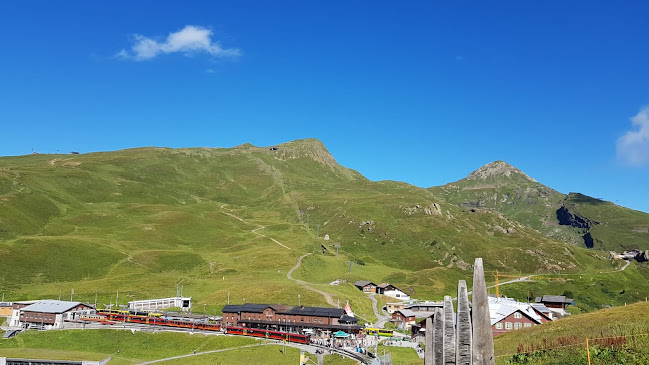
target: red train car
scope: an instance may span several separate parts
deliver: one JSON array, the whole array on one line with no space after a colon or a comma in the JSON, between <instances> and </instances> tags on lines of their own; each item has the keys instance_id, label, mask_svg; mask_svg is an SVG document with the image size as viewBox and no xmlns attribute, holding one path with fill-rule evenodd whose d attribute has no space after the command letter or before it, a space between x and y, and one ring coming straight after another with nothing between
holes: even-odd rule
<instances>
[{"instance_id":1,"label":"red train car","mask_svg":"<svg viewBox=\"0 0 649 365\"><path fill-rule=\"evenodd\" d=\"M122 313L114 311L98 311L98 314L105 315L107 319L118 322L135 323L170 327L194 329L199 330L220 331L222 327L218 324L201 322L194 322L183 320L173 320L157 317L152 317L140 315Z\"/></svg>"}]
</instances>

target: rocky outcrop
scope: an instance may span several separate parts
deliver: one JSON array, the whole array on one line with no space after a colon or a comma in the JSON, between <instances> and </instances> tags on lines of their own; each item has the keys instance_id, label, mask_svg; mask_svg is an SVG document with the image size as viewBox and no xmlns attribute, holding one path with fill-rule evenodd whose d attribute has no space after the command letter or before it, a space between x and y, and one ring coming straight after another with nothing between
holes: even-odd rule
<instances>
[{"instance_id":1,"label":"rocky outcrop","mask_svg":"<svg viewBox=\"0 0 649 365\"><path fill-rule=\"evenodd\" d=\"M503 177L512 178L513 176L517 176L525 180L532 182L537 182L531 178L522 171L507 163L503 161L495 161L485 165L481 167L477 170L468 175L467 180L486 180L490 178L494 178Z\"/></svg>"},{"instance_id":2,"label":"rocky outcrop","mask_svg":"<svg viewBox=\"0 0 649 365\"><path fill-rule=\"evenodd\" d=\"M429 216L439 216L443 215L441 206L437 203L433 203L426 206L417 204L413 206L401 206L401 207L407 215L412 215L418 213L423 213Z\"/></svg>"},{"instance_id":3,"label":"rocky outcrop","mask_svg":"<svg viewBox=\"0 0 649 365\"><path fill-rule=\"evenodd\" d=\"M590 232L588 232L582 236L584 243L587 248L593 248L594 246L594 240Z\"/></svg>"},{"instance_id":4,"label":"rocky outcrop","mask_svg":"<svg viewBox=\"0 0 649 365\"><path fill-rule=\"evenodd\" d=\"M556 215L560 225L565 225L570 226L576 228L590 230L591 226L598 223L582 217L569 211L569 209L563 205L556 211Z\"/></svg>"}]
</instances>

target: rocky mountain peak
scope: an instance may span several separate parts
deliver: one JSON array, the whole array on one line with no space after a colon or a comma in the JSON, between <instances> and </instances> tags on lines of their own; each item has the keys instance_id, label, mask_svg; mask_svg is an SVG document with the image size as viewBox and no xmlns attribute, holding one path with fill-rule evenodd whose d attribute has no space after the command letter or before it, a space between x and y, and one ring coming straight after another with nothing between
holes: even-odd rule
<instances>
[{"instance_id":1,"label":"rocky mountain peak","mask_svg":"<svg viewBox=\"0 0 649 365\"><path fill-rule=\"evenodd\" d=\"M522 178L525 180L532 182L537 182L520 170L504 161L497 161L491 162L481 167L467 176L467 180L482 180L504 178Z\"/></svg>"}]
</instances>

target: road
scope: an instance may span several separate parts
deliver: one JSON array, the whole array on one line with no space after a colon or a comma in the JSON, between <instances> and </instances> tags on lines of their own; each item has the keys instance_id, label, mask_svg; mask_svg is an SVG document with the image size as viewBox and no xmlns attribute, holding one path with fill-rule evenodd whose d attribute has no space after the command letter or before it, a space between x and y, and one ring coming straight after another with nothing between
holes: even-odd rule
<instances>
[{"instance_id":1,"label":"road","mask_svg":"<svg viewBox=\"0 0 649 365\"><path fill-rule=\"evenodd\" d=\"M372 307L374 314L377 318L377 322L373 324L374 329L375 328L384 328L385 323L390 320L390 318L381 314L378 309L378 304L374 294L369 294L369 298L372 302Z\"/></svg>"},{"instance_id":2,"label":"road","mask_svg":"<svg viewBox=\"0 0 649 365\"><path fill-rule=\"evenodd\" d=\"M515 283L526 282L534 282L530 279L533 277L547 275L545 274L535 274L533 275L529 275L499 283L499 286ZM631 264L631 260L623 260L626 262L622 268L606 272L598 272L601 274L607 274L620 272L625 270ZM572 273L568 274L553 274L556 275L567 275L565 276L572 275L588 275L589 273ZM487 286L487 288L493 288L497 285L490 285L492 286ZM468 291L468 295L472 295L472 291ZM457 298L453 298L454 300Z\"/></svg>"}]
</instances>

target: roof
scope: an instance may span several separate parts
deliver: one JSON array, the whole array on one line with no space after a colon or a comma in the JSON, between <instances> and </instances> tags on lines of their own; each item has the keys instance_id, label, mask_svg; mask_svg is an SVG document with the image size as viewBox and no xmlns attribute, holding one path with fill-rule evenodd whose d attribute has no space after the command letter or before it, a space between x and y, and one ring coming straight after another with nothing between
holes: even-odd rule
<instances>
[{"instance_id":1,"label":"roof","mask_svg":"<svg viewBox=\"0 0 649 365\"><path fill-rule=\"evenodd\" d=\"M345 314L341 317L340 317L339 321L342 322L357 322L358 320L356 318Z\"/></svg>"},{"instance_id":2,"label":"roof","mask_svg":"<svg viewBox=\"0 0 649 365\"><path fill-rule=\"evenodd\" d=\"M398 310L394 313L399 313L405 317L414 317L416 316L415 312L412 311L408 309L401 309L403 310Z\"/></svg>"},{"instance_id":3,"label":"roof","mask_svg":"<svg viewBox=\"0 0 649 365\"><path fill-rule=\"evenodd\" d=\"M394 287L394 286L388 283L382 283L376 286L380 288L385 288L390 286Z\"/></svg>"},{"instance_id":4,"label":"roof","mask_svg":"<svg viewBox=\"0 0 649 365\"><path fill-rule=\"evenodd\" d=\"M490 312L491 326L499 322L516 312L520 312L533 321L540 324L542 323L540 315L534 311L531 304L519 302L508 298L502 298L488 297L489 308Z\"/></svg>"},{"instance_id":5,"label":"roof","mask_svg":"<svg viewBox=\"0 0 649 365\"><path fill-rule=\"evenodd\" d=\"M301 322L294 322L289 324L294 327L318 328L329 329L356 330L363 328L357 324L340 324L340 323L336 325L332 324L325 324ZM289 323L277 321L255 320L240 319L239 323L255 324L272 325L286 325Z\"/></svg>"},{"instance_id":6,"label":"roof","mask_svg":"<svg viewBox=\"0 0 649 365\"><path fill-rule=\"evenodd\" d=\"M541 297L536 297L536 302L539 303L559 303L570 304L574 302L574 299L568 298L564 296L548 295L544 295Z\"/></svg>"},{"instance_id":7,"label":"roof","mask_svg":"<svg viewBox=\"0 0 649 365\"><path fill-rule=\"evenodd\" d=\"M238 313L242 312L257 313L262 313L267 308L271 308L278 314L300 315L338 318L342 318L345 314L344 309L339 308L317 307L292 306L263 304L248 303L241 305L226 305L221 312L226 313ZM357 322L358 320L350 316L348 322Z\"/></svg>"},{"instance_id":8,"label":"roof","mask_svg":"<svg viewBox=\"0 0 649 365\"><path fill-rule=\"evenodd\" d=\"M543 304L532 304L532 307L538 311L542 313L550 313L550 309L548 308Z\"/></svg>"},{"instance_id":9,"label":"roof","mask_svg":"<svg viewBox=\"0 0 649 365\"><path fill-rule=\"evenodd\" d=\"M80 305L85 305L80 302L75 302L52 300L42 300L35 303L25 307L20 310L25 311L35 312L52 313L63 313L68 311Z\"/></svg>"},{"instance_id":10,"label":"roof","mask_svg":"<svg viewBox=\"0 0 649 365\"><path fill-rule=\"evenodd\" d=\"M359 287L363 287L369 284L375 285L374 283L369 281L363 280L359 280L355 282L354 285Z\"/></svg>"},{"instance_id":11,"label":"roof","mask_svg":"<svg viewBox=\"0 0 649 365\"><path fill-rule=\"evenodd\" d=\"M13 303L9 302L0 302L0 307L10 307L14 304Z\"/></svg>"},{"instance_id":12,"label":"roof","mask_svg":"<svg viewBox=\"0 0 649 365\"><path fill-rule=\"evenodd\" d=\"M406 305L405 307L409 309L416 308L426 307L443 308L444 304L443 302L432 302L428 301L426 302L422 302L410 304Z\"/></svg>"}]
</instances>

